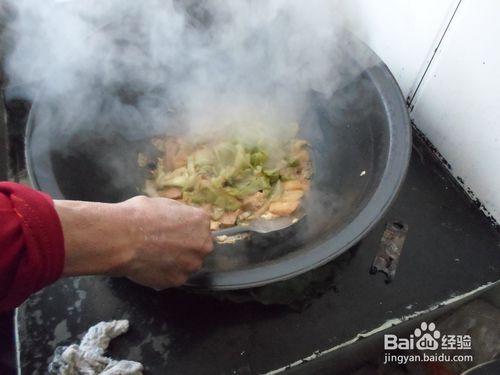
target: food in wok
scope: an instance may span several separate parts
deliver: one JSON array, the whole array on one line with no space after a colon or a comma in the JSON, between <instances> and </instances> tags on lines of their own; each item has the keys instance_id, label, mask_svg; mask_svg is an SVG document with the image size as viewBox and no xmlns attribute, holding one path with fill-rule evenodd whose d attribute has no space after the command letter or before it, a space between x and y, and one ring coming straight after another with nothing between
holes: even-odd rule
<instances>
[{"instance_id":1,"label":"food in wok","mask_svg":"<svg viewBox=\"0 0 500 375\"><path fill-rule=\"evenodd\" d=\"M241 225L258 218L268 219L291 215L299 209L302 201L309 190L312 169L308 143L304 140L296 138L280 141L267 141L247 142L237 138L223 140L213 139L194 142L187 138L167 136L162 138L154 138L153 143L160 152L160 156L151 171L150 178L146 181L144 192L150 196L161 196L203 208L211 217L211 229L216 230L222 227ZM143 154L139 154L139 165L144 166L149 162Z\"/></svg>"}]
</instances>

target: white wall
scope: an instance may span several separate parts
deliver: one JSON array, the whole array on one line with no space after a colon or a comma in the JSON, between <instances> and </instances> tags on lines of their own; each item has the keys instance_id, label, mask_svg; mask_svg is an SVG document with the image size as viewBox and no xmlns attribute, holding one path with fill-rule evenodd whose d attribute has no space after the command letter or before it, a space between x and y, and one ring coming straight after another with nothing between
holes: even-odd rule
<instances>
[{"instance_id":1,"label":"white wall","mask_svg":"<svg viewBox=\"0 0 500 375\"><path fill-rule=\"evenodd\" d=\"M387 64L400 84L404 95L412 97L414 106L411 115L414 121L452 166L452 173L462 178L466 188L470 188L496 220L500 222L500 164L500 23L500 0L379 0L344 0L356 34L368 43ZM439 43L439 48L434 56L434 51Z\"/></svg>"},{"instance_id":2,"label":"white wall","mask_svg":"<svg viewBox=\"0 0 500 375\"><path fill-rule=\"evenodd\" d=\"M415 106L412 116L417 126L424 132L452 166L452 171L455 176L460 176L495 218L500 223L500 20L500 0L463 0L455 16L436 56L415 98Z\"/></svg>"},{"instance_id":3,"label":"white wall","mask_svg":"<svg viewBox=\"0 0 500 375\"><path fill-rule=\"evenodd\" d=\"M405 96L411 95L425 68L428 64L433 51L437 44L459 0L342 0L342 6L346 8L351 30L363 40L385 61L398 81Z\"/></svg>"}]
</instances>

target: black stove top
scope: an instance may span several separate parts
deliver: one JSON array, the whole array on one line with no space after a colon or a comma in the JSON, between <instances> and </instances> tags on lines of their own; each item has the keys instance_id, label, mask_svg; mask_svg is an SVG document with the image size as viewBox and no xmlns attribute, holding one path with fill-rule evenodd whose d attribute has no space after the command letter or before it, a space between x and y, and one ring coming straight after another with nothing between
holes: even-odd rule
<instances>
[{"instance_id":1,"label":"black stove top","mask_svg":"<svg viewBox=\"0 0 500 375\"><path fill-rule=\"evenodd\" d=\"M155 292L122 279L87 277L62 280L31 297L18 311L20 362L24 374L44 373L49 359L56 346L75 342L88 327L102 320L130 319L131 331L113 342L111 352L113 357L142 361L150 374L169 373L198 374L239 374L262 373L291 367L298 372L318 368L341 351L354 349L362 336L372 337L386 329L403 321L411 322L454 301L460 301L500 280L500 236L490 222L455 182L445 167L419 137L415 136L413 153L407 179L397 200L385 217L367 237L343 256L321 268L294 280L248 291L227 294L201 295L182 290ZM373 275L369 272L377 253L386 222L402 221L409 228L394 280L389 284L381 274ZM22 158L10 164L17 173L22 172ZM22 133L12 138L16 148L22 145ZM22 151L11 150L11 157L22 157ZM18 114L21 123L24 116Z\"/></svg>"}]
</instances>

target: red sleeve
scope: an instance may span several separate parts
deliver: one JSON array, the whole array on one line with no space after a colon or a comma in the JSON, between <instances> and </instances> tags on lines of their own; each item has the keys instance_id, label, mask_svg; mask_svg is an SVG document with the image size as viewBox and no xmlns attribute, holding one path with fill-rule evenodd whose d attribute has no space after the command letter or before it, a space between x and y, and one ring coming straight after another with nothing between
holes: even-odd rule
<instances>
[{"instance_id":1,"label":"red sleeve","mask_svg":"<svg viewBox=\"0 0 500 375\"><path fill-rule=\"evenodd\" d=\"M61 276L64 263L64 241L61 223L54 207L52 199L48 196L22 185L8 182L0 182L0 311L12 309L18 306L33 293L54 282Z\"/></svg>"}]
</instances>

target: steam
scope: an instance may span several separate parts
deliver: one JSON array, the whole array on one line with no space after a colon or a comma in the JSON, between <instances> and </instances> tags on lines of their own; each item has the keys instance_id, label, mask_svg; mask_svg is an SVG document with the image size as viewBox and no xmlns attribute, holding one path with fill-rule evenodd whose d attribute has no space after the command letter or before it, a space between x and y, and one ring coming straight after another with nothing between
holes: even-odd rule
<instances>
[{"instance_id":1,"label":"steam","mask_svg":"<svg viewBox=\"0 0 500 375\"><path fill-rule=\"evenodd\" d=\"M35 102L37 131L43 133L32 147L32 160L45 159L49 148L64 154L80 148L87 148L87 154L97 155L99 165L86 165L82 171L66 171L64 177L66 185L57 196L114 201L119 198L106 191L93 192L97 185L111 184L119 191L127 191L125 197L138 192L127 190L141 185L145 180L133 175L134 159L126 165L120 152L110 148L106 154L107 143L94 143L95 136L115 140L117 135L131 141L164 134L187 134L195 138L238 135L246 139L259 138L283 139L294 137L299 123L302 133L307 133L311 143L326 136L311 122L301 120L307 112L308 98L312 91L328 99L333 92L352 81L373 62L359 51L353 51L345 27L344 11L339 1L325 0L294 1L286 0L105 0L5 0L10 8L6 35L11 47L6 62L8 81L7 99L20 98ZM318 186L311 193L312 210L320 216L335 209L338 198L330 196L327 187ZM112 180L80 186L86 193L68 193L83 175L96 176L95 168L103 170ZM329 161L324 158L315 166L329 169ZM356 53L356 63L347 57Z\"/></svg>"},{"instance_id":2,"label":"steam","mask_svg":"<svg viewBox=\"0 0 500 375\"><path fill-rule=\"evenodd\" d=\"M119 123L133 136L139 128L160 134L165 128L197 134L238 129L243 130L260 123L267 132L283 135L290 123L300 118L305 96L311 89L329 95L337 87L360 71L361 67L350 67L346 72L339 69L345 48L343 34L343 16L338 2L327 0L295 1L282 0L190 1L156 0L44 0L9 0L16 16L9 26L10 37L15 42L6 67L11 90L17 96L33 101L38 93L41 100L64 106L63 121L72 120L68 127L88 126L91 122L102 124Z\"/></svg>"},{"instance_id":3,"label":"steam","mask_svg":"<svg viewBox=\"0 0 500 375\"><path fill-rule=\"evenodd\" d=\"M162 134L187 134L193 137L240 135L247 140L265 137L280 139L294 136L298 123L303 136L313 145L313 169L320 171L314 175L312 189L308 195L303 231L291 240L277 244L275 255L289 252L289 242L309 241L316 243L347 223L364 204L369 178L358 179L360 170L370 172L372 151L368 142L357 142L364 126L369 126L373 113L386 110L374 100L374 89L358 77L365 69L378 62L355 43L351 43L346 27L346 2L329 0L4 0L10 6L6 36L11 46L6 62L6 71L9 81L7 99L20 98L35 102L37 143L31 145L31 160L40 160L42 180L52 167L46 154L55 150L63 154L84 148L92 163L73 162L58 171L57 181L43 187L58 198L117 201L138 193L137 187L145 182L131 171L137 168L137 153L128 151L129 144L107 150L109 143L95 141L96 137L114 141L120 136L131 141ZM320 104L328 103L325 120L309 105L312 91ZM239 255L243 263L251 253L243 251ZM336 90L342 93L333 101L329 100ZM127 153L132 160L127 164L122 156ZM238 259L231 248L231 262Z\"/></svg>"}]
</instances>

